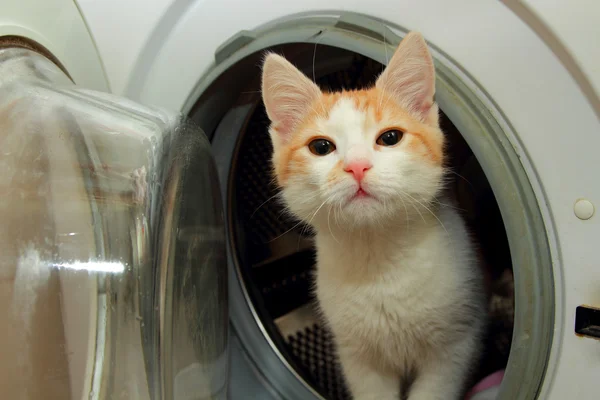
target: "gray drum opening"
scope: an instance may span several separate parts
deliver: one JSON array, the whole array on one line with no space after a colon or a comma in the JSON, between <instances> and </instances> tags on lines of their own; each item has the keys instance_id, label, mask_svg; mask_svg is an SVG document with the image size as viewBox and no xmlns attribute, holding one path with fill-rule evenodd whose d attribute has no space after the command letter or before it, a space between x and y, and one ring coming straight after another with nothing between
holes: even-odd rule
<instances>
[{"instance_id":1,"label":"gray drum opening","mask_svg":"<svg viewBox=\"0 0 600 400\"><path fill-rule=\"evenodd\" d=\"M234 172L243 157L242 134L252 122L250 117L260 105L259 64L266 49L281 52L309 75L322 76L347 64L349 51L385 64L406 31L399 27L359 15L331 13L325 15L304 14L277 21L251 32L241 32L217 50L214 64L190 95L184 110L210 135L218 167L228 220L228 253L230 296L230 318L233 329L252 364L275 393L286 399L317 399L324 398L285 355L271 325L264 323L260 304L245 281L240 254L244 253L244 246L235 231L239 229L235 208L236 180ZM549 244L540 208L545 199L537 199L532 188L533 175L528 176L522 161L526 157L508 120L484 91L474 80L439 49L431 46L437 70L437 87L436 98L441 110L466 141L491 187L501 214L509 246L514 275L514 326L511 348L499 399L535 399L543 381L551 345L554 320L554 286ZM298 248L309 245L299 240Z\"/></svg>"}]
</instances>

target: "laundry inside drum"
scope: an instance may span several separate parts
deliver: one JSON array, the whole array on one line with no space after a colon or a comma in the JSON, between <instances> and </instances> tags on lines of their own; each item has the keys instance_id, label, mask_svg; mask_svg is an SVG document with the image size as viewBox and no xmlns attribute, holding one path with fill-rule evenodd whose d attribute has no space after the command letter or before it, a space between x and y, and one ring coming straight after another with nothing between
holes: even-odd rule
<instances>
[{"instance_id":1,"label":"laundry inside drum","mask_svg":"<svg viewBox=\"0 0 600 400\"><path fill-rule=\"evenodd\" d=\"M310 229L290 217L277 199L278 189L273 183L270 161L272 149L268 132L269 122L258 93L254 90L252 110L247 116L235 148L230 178L228 217L239 272L260 322L274 344L299 376L326 399L341 400L350 398L336 362L335 347L330 334L315 310L316 301L312 291L312 278L315 265L315 256ZM472 383L506 366L511 345L514 305L512 263L503 221L492 190L475 156L457 129L442 111L440 121L448 140L448 166L451 172L448 187L477 242L489 292L489 326L485 340L485 349L480 364L474 365ZM383 69L381 64L361 55L321 45L315 53L313 45L285 45L276 49L297 64L324 89L333 90L363 88L372 85ZM254 85L261 71L256 67Z\"/></svg>"}]
</instances>

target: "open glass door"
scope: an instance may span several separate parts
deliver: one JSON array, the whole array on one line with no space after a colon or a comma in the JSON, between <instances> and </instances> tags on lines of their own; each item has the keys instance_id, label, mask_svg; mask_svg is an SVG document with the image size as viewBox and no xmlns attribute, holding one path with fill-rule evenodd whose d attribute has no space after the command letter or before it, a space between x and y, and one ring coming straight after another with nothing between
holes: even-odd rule
<instances>
[{"instance_id":1,"label":"open glass door","mask_svg":"<svg viewBox=\"0 0 600 400\"><path fill-rule=\"evenodd\" d=\"M0 317L0 390L7 399L219 399L226 398L228 355L227 274L222 204L210 145L202 132L179 115L145 107L121 98L78 88L57 66L42 55L26 49L13 48L0 50Z\"/></svg>"}]
</instances>

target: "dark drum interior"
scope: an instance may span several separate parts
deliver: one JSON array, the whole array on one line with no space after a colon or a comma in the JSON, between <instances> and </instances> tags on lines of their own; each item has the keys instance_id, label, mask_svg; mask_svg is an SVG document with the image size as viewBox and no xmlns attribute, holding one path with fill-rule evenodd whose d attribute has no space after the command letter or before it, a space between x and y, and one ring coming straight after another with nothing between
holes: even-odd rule
<instances>
[{"instance_id":1,"label":"dark drum interior","mask_svg":"<svg viewBox=\"0 0 600 400\"><path fill-rule=\"evenodd\" d=\"M259 318L272 340L299 375L324 397L331 400L347 399L348 395L335 361L335 349L330 336L314 311L314 298L311 291L311 279L315 259L310 230L286 216L280 203L274 198L278 190L273 184L270 165L271 145L267 130L269 122L256 88L260 71L260 55L256 55L244 72L253 76L247 94L255 104L246 119L234 150L230 181L228 205L228 222L239 270ZM480 365L473 365L473 382L506 366L511 345L514 305L512 263L503 221L492 190L477 160L461 135L449 119L442 112L441 123L448 140L448 166L452 172L449 189L456 199L462 214L478 243L489 292L489 315L490 319L485 348ZM344 50L319 45L317 53L313 44L284 45L274 50L293 60L303 60L300 67L324 89L334 90L366 87L372 84L383 69L382 65L366 57Z\"/></svg>"}]
</instances>

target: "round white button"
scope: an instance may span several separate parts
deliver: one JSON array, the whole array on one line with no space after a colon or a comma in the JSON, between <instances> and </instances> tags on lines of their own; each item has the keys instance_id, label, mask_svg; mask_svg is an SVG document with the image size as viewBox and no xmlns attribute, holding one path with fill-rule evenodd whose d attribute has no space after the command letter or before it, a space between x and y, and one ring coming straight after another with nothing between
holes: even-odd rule
<instances>
[{"instance_id":1,"label":"round white button","mask_svg":"<svg viewBox=\"0 0 600 400\"><path fill-rule=\"evenodd\" d=\"M590 219L594 215L595 209L593 204L588 200L584 199L580 199L575 202L574 209L575 214L579 219L584 220Z\"/></svg>"}]
</instances>

